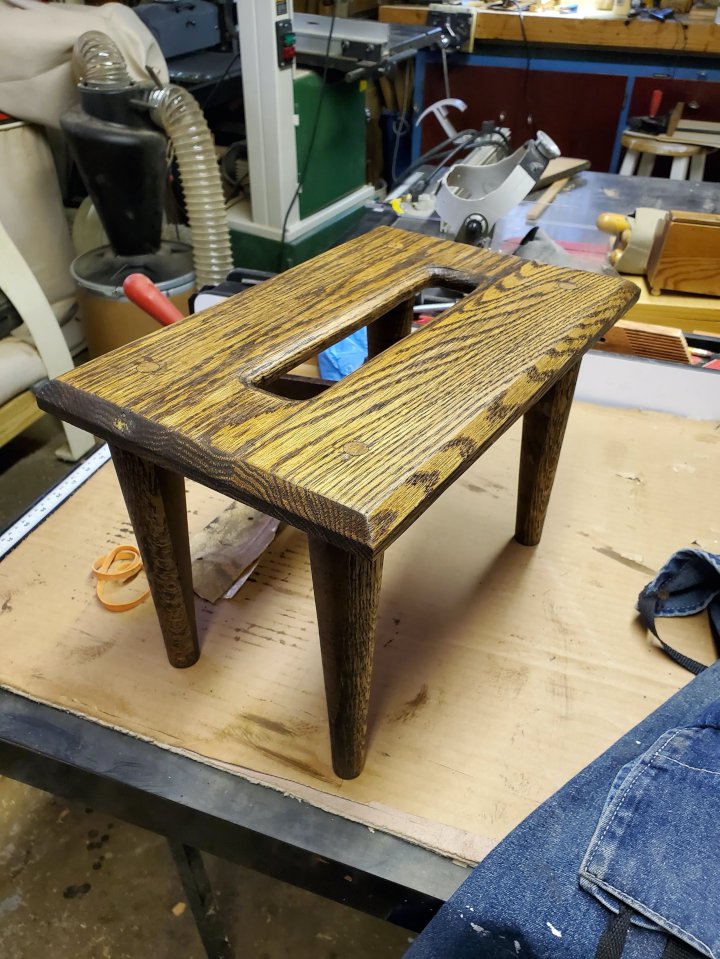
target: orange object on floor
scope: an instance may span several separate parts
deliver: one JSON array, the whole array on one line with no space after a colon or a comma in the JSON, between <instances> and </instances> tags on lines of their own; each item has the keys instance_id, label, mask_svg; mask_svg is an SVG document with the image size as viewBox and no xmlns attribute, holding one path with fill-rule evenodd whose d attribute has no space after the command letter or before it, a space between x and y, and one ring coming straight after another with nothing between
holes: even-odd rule
<instances>
[{"instance_id":1,"label":"orange object on floor","mask_svg":"<svg viewBox=\"0 0 720 959\"><path fill-rule=\"evenodd\" d=\"M139 551L136 546L129 544L123 544L113 548L109 553L98 558L93 564L92 571L97 580L96 590L98 598L105 608L114 612L126 611L134 608L144 601L150 594L149 588L131 600L121 603L116 603L104 598L104 584L109 581L127 583L143 570L143 565ZM112 568L117 562L118 568L114 570Z\"/></svg>"}]
</instances>

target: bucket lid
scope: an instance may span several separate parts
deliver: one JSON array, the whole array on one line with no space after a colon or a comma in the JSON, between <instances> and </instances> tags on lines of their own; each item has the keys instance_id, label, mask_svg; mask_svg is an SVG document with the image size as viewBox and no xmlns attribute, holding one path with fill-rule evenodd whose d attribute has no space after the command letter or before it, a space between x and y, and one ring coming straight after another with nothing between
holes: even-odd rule
<instances>
[{"instance_id":1,"label":"bucket lid","mask_svg":"<svg viewBox=\"0 0 720 959\"><path fill-rule=\"evenodd\" d=\"M121 284L127 276L133 273L143 273L163 292L177 292L194 287L192 250L187 244L171 241L163 241L157 253L132 256L121 256L116 254L110 246L99 247L89 251L76 258L71 265L71 273L80 286L108 298L125 298Z\"/></svg>"}]
</instances>

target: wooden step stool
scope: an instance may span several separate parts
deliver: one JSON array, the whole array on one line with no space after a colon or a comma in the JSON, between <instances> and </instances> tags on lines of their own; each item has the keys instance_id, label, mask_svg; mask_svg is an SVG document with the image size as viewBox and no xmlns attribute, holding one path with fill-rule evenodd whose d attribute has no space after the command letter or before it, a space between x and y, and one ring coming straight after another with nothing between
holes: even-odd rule
<instances>
[{"instance_id":1,"label":"wooden step stool","mask_svg":"<svg viewBox=\"0 0 720 959\"><path fill-rule=\"evenodd\" d=\"M380 228L299 266L223 304L99 358L45 385L38 397L39 406L108 440L142 555L171 665L190 667L199 657L182 477L189 477L308 532L335 772L342 778L356 777L363 768L376 613L384 550L521 415L524 419L515 539L528 546L539 542L582 354L637 300L638 288L626 280L543 265L391 228ZM360 369L332 387L283 375L298 363L367 324L370 360ZM415 292L437 284L469 292L459 304L419 332L409 336Z\"/></svg>"}]
</instances>

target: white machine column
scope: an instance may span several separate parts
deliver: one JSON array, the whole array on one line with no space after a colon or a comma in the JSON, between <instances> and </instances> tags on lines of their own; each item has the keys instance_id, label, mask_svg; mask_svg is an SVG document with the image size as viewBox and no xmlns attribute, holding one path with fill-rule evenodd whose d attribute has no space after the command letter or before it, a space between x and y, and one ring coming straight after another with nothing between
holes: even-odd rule
<instances>
[{"instance_id":1,"label":"white machine column","mask_svg":"<svg viewBox=\"0 0 720 959\"><path fill-rule=\"evenodd\" d=\"M278 64L276 23L293 18L292 0L236 0L242 71L242 79L251 194L252 222L281 232L287 212L296 190L298 180L293 82L294 67L283 69ZM286 222L289 228L299 220L297 198Z\"/></svg>"}]
</instances>

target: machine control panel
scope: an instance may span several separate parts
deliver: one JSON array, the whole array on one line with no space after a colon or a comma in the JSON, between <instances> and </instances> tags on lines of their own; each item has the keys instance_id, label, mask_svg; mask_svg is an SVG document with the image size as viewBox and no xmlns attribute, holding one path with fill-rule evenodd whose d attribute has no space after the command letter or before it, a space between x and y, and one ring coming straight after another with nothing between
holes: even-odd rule
<instances>
[{"instance_id":1,"label":"machine control panel","mask_svg":"<svg viewBox=\"0 0 720 959\"><path fill-rule=\"evenodd\" d=\"M293 64L296 54L296 35L294 30L292 21L289 19L276 20L275 26L276 30L277 51L278 65L280 69L287 69Z\"/></svg>"}]
</instances>

